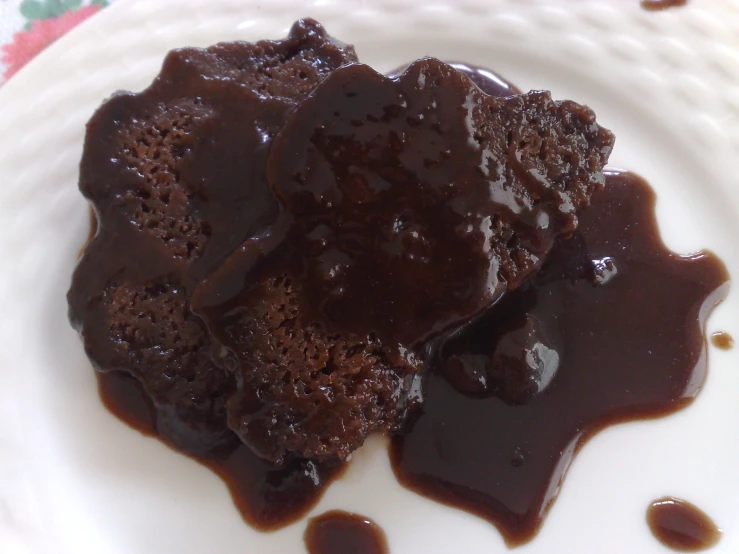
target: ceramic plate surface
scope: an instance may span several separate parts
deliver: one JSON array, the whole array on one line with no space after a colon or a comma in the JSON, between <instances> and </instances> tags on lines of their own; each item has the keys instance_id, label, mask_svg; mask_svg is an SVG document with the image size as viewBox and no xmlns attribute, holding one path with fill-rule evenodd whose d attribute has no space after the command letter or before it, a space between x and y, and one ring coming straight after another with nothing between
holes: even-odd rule
<instances>
[{"instance_id":1,"label":"ceramic plate surface","mask_svg":"<svg viewBox=\"0 0 739 554\"><path fill-rule=\"evenodd\" d=\"M361 60L385 71L425 54L492 67L524 89L549 89L557 97L589 104L618 138L610 165L636 170L658 190L658 216L665 243L680 253L709 248L723 259L732 275L739 276L739 171L739 0L695 0L686 7L657 13L641 11L636 0L575 1L467 0L440 5L430 2L318 0L313 4L297 0L123 1L112 6L56 43L0 89L0 511L0 549L2 553L188 554L301 553L304 520L273 534L256 533L242 522L223 483L206 468L123 425L100 405L94 377L77 336L67 324L65 295L76 256L88 233L87 207L76 186L85 122L105 97L120 89L140 90L154 77L168 49L227 40L283 37L294 19L309 15L322 21L333 35L355 44ZM589 442L572 464L561 493L537 538L518 553L618 554L667 552L649 533L644 514L649 502L664 495L683 497L703 508L725 531L715 553L739 553L739 349L725 352L709 348L709 379L694 405L673 417L612 427ZM348 474L329 489L312 514L339 507L371 517L386 531L392 554L490 554L507 551L497 530L474 516L433 503L396 485L382 440L376 439L356 454ZM739 337L739 295L735 290L709 320L708 331L725 330Z\"/></svg>"}]
</instances>

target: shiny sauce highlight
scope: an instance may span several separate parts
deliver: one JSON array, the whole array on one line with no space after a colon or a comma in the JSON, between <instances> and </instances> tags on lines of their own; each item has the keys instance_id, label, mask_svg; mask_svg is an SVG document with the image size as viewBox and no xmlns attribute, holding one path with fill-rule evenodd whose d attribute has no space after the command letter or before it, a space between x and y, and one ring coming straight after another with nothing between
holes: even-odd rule
<instances>
[{"instance_id":1,"label":"shiny sauce highlight","mask_svg":"<svg viewBox=\"0 0 739 554\"><path fill-rule=\"evenodd\" d=\"M388 554L388 547L386 538L381 528L371 520L363 516L338 510L334 510L310 519L304 534L304 541L309 554Z\"/></svg>"}]
</instances>

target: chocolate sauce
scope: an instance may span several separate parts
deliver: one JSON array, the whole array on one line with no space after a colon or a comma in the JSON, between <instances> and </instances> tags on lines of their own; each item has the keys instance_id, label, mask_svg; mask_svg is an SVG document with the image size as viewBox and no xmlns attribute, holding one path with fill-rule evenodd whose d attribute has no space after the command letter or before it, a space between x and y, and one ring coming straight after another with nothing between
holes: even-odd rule
<instances>
[{"instance_id":1,"label":"chocolate sauce","mask_svg":"<svg viewBox=\"0 0 739 554\"><path fill-rule=\"evenodd\" d=\"M504 97L523 93L520 89L499 75L484 67L460 62L446 62L458 71L463 73L485 93L492 96ZM404 65L387 73L388 77L395 78L402 74L408 66Z\"/></svg>"},{"instance_id":2,"label":"chocolate sauce","mask_svg":"<svg viewBox=\"0 0 739 554\"><path fill-rule=\"evenodd\" d=\"M514 290L503 291L497 302L458 331L429 347L423 375L423 406L392 440L391 459L401 484L432 499L473 512L497 526L510 546L532 539L557 493L571 458L588 437L611 423L669 414L689 404L705 379L705 341L701 330L709 310L725 295L727 275L720 261L708 254L677 256L662 246L654 216L654 195L645 182L629 173L611 173L604 189L594 193L591 207L578 213L579 229L556 240L540 272ZM319 463L292 456L278 467L262 460L236 439L202 455L180 449L222 476L246 522L265 531L295 521L315 504L327 484L342 472L343 463ZM157 434L156 412L136 379L117 373L98 374L100 395L111 412L146 434ZM482 69L455 63L486 93L507 97L518 89ZM326 525L343 537L350 524L332 516ZM378 76L376 86L388 93L388 84ZM429 254L410 243L409 254ZM236 287L244 287L244 280L236 278ZM323 296L312 300L323 304Z\"/></svg>"},{"instance_id":3,"label":"chocolate sauce","mask_svg":"<svg viewBox=\"0 0 739 554\"><path fill-rule=\"evenodd\" d=\"M339 462L318 463L310 460L293 458L278 466L257 458L247 446L235 441L204 454L197 455L177 447L157 434L156 412L149 397L135 378L119 372L105 373L96 372L99 393L104 404L112 413L132 427L147 435L157 436L169 447L193 458L219 475L227 485L235 504L246 523L262 531L271 531L298 520L316 504L327 485L343 473L346 464Z\"/></svg>"},{"instance_id":4,"label":"chocolate sauce","mask_svg":"<svg viewBox=\"0 0 739 554\"><path fill-rule=\"evenodd\" d=\"M458 62L447 62L457 70L465 74L485 93L492 96L503 97L510 96L523 93L517 87L500 76L486 68L479 66Z\"/></svg>"},{"instance_id":5,"label":"chocolate sauce","mask_svg":"<svg viewBox=\"0 0 739 554\"><path fill-rule=\"evenodd\" d=\"M641 0L641 7L648 11L659 11L675 7L681 7L687 5L687 0Z\"/></svg>"},{"instance_id":6,"label":"chocolate sauce","mask_svg":"<svg viewBox=\"0 0 739 554\"><path fill-rule=\"evenodd\" d=\"M721 531L707 515L695 506L685 501L671 497L666 497L652 503L647 510L647 522L654 536L664 545L677 551L692 552L708 549L716 544L721 539Z\"/></svg>"},{"instance_id":7,"label":"chocolate sauce","mask_svg":"<svg viewBox=\"0 0 739 554\"><path fill-rule=\"evenodd\" d=\"M582 212L578 230L571 237L559 239L543 268L531 282L504 296L494 309L445 343L436 353L426 374L423 411L404 434L393 438L392 461L399 482L420 494L479 515L497 526L510 546L531 540L558 491L567 468L578 448L597 431L616 422L667 415L689 404L702 385L706 372L705 341L701 330L708 312L726 293L727 274L721 262L710 254L675 255L661 243L654 213L655 195L645 182L630 173L610 173L604 190L595 194L590 208Z\"/></svg>"},{"instance_id":8,"label":"chocolate sauce","mask_svg":"<svg viewBox=\"0 0 739 554\"><path fill-rule=\"evenodd\" d=\"M158 432L187 451L206 451L235 437L227 425L226 402L236 389L229 353L212 339L204 323L190 310L190 295L194 286L248 237L260 232L275 219L278 206L263 175L270 142L294 107L333 69L357 59L352 47L335 40L315 20L303 19L294 23L287 38L275 41L221 43L205 49L185 48L169 52L155 81L141 93L118 92L105 102L88 122L80 173L80 190L93 206L100 226L74 273L68 297L70 322L80 333L88 356L96 370L128 372L141 380L158 410Z\"/></svg>"},{"instance_id":9,"label":"chocolate sauce","mask_svg":"<svg viewBox=\"0 0 739 554\"><path fill-rule=\"evenodd\" d=\"M365 65L351 64L335 70L293 111L272 143L267 162L267 180L283 208L273 237L282 237L272 251L264 252L265 237L251 239L213 274L199 284L190 302L194 312L204 319L212 335L238 358L238 392L228 402L228 425L262 457L278 460L286 451L314 457L345 456L361 444L369 431L395 427L407 404L410 376L417 375L436 340L483 313L507 290L513 290L539 269L558 236L572 232L577 225L577 212L604 183L603 168L615 142L612 133L598 124L591 109L571 101L556 101L545 91L502 97L486 95L462 73L434 58L417 60L393 80ZM377 385L363 375L369 355L372 375L392 374Z\"/></svg>"},{"instance_id":10,"label":"chocolate sauce","mask_svg":"<svg viewBox=\"0 0 739 554\"><path fill-rule=\"evenodd\" d=\"M714 346L723 350L730 350L734 345L734 339L729 333L720 331L712 334L711 337L711 341Z\"/></svg>"},{"instance_id":11,"label":"chocolate sauce","mask_svg":"<svg viewBox=\"0 0 739 554\"><path fill-rule=\"evenodd\" d=\"M725 294L726 273L718 260L709 255L677 256L661 245L653 212L654 195L644 182L630 174L611 174L606 189L595 196L593 206L581 216L580 230L568 239L561 239L536 280L504 298L496 309L444 345L427 374L424 411L405 434L394 438L391 454L396 473L402 484L424 495L477 514L497 525L511 546L533 538L576 450L593 434L610 423L669 414L688 404L706 377L701 326L709 310ZM314 505L325 486L341 472L338 467L297 466L281 472L262 463L242 444L224 453L195 457L225 480L245 520L260 529L276 528L298 518ZM102 400L115 415L147 434L155 434L154 410L135 379L122 374L98 374ZM539 365L516 360L514 344L521 345ZM511 371L501 380L501 365Z\"/></svg>"},{"instance_id":12,"label":"chocolate sauce","mask_svg":"<svg viewBox=\"0 0 739 554\"><path fill-rule=\"evenodd\" d=\"M386 539L382 530L371 520L359 515L337 510L328 512L310 519L304 535L304 540L309 554L385 554L389 552Z\"/></svg>"},{"instance_id":13,"label":"chocolate sauce","mask_svg":"<svg viewBox=\"0 0 739 554\"><path fill-rule=\"evenodd\" d=\"M268 181L293 222L282 247L290 261L286 268L268 257L246 275L226 264L200 284L191 304L214 330L240 306L254 304L254 275L287 274L300 286L301 319L343 336L378 337L384 345L397 345L400 352L422 353L430 336L469 320L491 305L504 290L514 288L536 270L558 234L570 233L578 223L574 213L603 181L602 169L614 142L610 132L597 125L593 112L572 102L554 102L548 93L535 92L512 97L490 97L449 66L431 58L413 62L398 78L390 79L363 65L348 65L333 71L293 113L271 145L267 171ZM218 338L237 353L240 348L230 328ZM243 280L237 289L227 290L236 275Z\"/></svg>"}]
</instances>

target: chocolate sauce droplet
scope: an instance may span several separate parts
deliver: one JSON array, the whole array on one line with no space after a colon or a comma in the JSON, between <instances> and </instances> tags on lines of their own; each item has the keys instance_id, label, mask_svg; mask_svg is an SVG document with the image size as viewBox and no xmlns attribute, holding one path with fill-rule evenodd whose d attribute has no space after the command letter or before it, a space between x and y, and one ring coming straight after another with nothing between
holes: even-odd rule
<instances>
[{"instance_id":1,"label":"chocolate sauce droplet","mask_svg":"<svg viewBox=\"0 0 739 554\"><path fill-rule=\"evenodd\" d=\"M721 531L707 515L695 506L683 500L671 497L666 497L652 503L647 510L647 522L654 536L664 545L677 551L692 552L708 549L716 544L721 539Z\"/></svg>"},{"instance_id":2,"label":"chocolate sauce droplet","mask_svg":"<svg viewBox=\"0 0 739 554\"><path fill-rule=\"evenodd\" d=\"M388 554L387 542L383 531L371 520L359 515L336 510L328 512L313 518L309 522L304 535L305 543L309 554Z\"/></svg>"},{"instance_id":3,"label":"chocolate sauce droplet","mask_svg":"<svg viewBox=\"0 0 739 554\"><path fill-rule=\"evenodd\" d=\"M732 336L726 332L720 331L712 334L711 339L713 345L723 350L729 350L733 348L734 344L734 340Z\"/></svg>"}]
</instances>

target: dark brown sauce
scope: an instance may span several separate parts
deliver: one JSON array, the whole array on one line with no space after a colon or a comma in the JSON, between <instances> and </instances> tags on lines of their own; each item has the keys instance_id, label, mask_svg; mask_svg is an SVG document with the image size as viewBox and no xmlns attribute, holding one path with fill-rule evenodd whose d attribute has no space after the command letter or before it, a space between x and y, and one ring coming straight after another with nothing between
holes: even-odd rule
<instances>
[{"instance_id":1,"label":"dark brown sauce","mask_svg":"<svg viewBox=\"0 0 739 554\"><path fill-rule=\"evenodd\" d=\"M330 334L359 337L366 343L376 336L395 366L397 359L424 356L430 339L475 317L536 270L557 236L575 229L574 211L604 179L600 170L614 143L611 133L597 125L593 112L574 103L555 103L547 93L532 93L522 96L487 96L451 67L431 58L413 62L400 76L390 79L361 64L344 66L329 75L293 113L271 145L267 166L268 180L290 221L286 237L272 255L263 256L262 237L255 239L245 258L241 251L198 285L191 304L222 343L236 352L243 349L240 326L233 321L241 306L253 306L264 293L260 282L268 276L288 275L299 289L301 320L318 324Z\"/></svg>"},{"instance_id":2,"label":"dark brown sauce","mask_svg":"<svg viewBox=\"0 0 739 554\"><path fill-rule=\"evenodd\" d=\"M695 506L685 501L671 497L666 497L652 503L647 510L647 522L654 536L664 545L677 551L690 552L705 550L715 545L721 539L721 531L707 515Z\"/></svg>"},{"instance_id":3,"label":"dark brown sauce","mask_svg":"<svg viewBox=\"0 0 739 554\"><path fill-rule=\"evenodd\" d=\"M371 520L359 515L337 510L328 512L310 519L304 535L304 540L309 554L385 554L389 552L385 535L381 529Z\"/></svg>"},{"instance_id":4,"label":"dark brown sauce","mask_svg":"<svg viewBox=\"0 0 739 554\"><path fill-rule=\"evenodd\" d=\"M515 95L523 92L513 84L489 69L481 66L459 62L445 62L457 70L465 74L484 92L488 95L502 97ZM409 66L403 65L387 73L388 77L394 78L400 75Z\"/></svg>"},{"instance_id":5,"label":"dark brown sauce","mask_svg":"<svg viewBox=\"0 0 739 554\"><path fill-rule=\"evenodd\" d=\"M641 7L648 11L659 11L675 7L681 7L687 5L687 0L641 0Z\"/></svg>"},{"instance_id":6,"label":"dark brown sauce","mask_svg":"<svg viewBox=\"0 0 739 554\"><path fill-rule=\"evenodd\" d=\"M641 179L626 173L610 173L605 190L594 194L592 207L580 214L580 227L568 239L559 238L542 270L533 280L504 295L491 311L482 315L432 351L423 386L425 404L406 429L392 440L391 459L400 483L421 494L481 516L497 526L510 546L533 538L559 488L571 458L588 437L608 425L626 420L662 416L687 405L703 383L706 369L702 327L709 310L725 295L727 276L721 262L709 254L679 256L666 250L660 240L654 214L654 194ZM294 521L315 505L325 487L342 472L343 464L321 464L294 457L278 468L258 459L249 448L235 441L204 455L177 449L215 471L226 482L245 521L259 529L271 530ZM156 413L136 379L118 374L98 374L100 395L112 413L144 433L157 435ZM504 97L518 90L501 79L490 79L485 70L458 64L486 93Z\"/></svg>"},{"instance_id":7,"label":"dark brown sauce","mask_svg":"<svg viewBox=\"0 0 739 554\"><path fill-rule=\"evenodd\" d=\"M723 350L729 350L733 348L734 344L734 340L732 336L726 332L720 331L712 334L711 339L713 345Z\"/></svg>"},{"instance_id":8,"label":"dark brown sauce","mask_svg":"<svg viewBox=\"0 0 739 554\"><path fill-rule=\"evenodd\" d=\"M414 383L435 343L489 309L501 295L523 283L539 269L558 236L575 230L578 211L604 183L603 169L613 145L613 134L598 124L593 111L572 101L556 101L545 91L502 97L486 95L465 75L437 59L417 60L393 80L362 64L350 64L335 70L294 110L270 146L266 174L282 210L269 235L249 239L217 271L199 283L190 301L193 312L204 319L212 335L238 358L237 393L228 399L229 426L263 458L277 460L288 451L311 457L346 456L373 430L394 429L404 421ZM264 245L276 238L278 242L269 250Z\"/></svg>"},{"instance_id":9,"label":"dark brown sauce","mask_svg":"<svg viewBox=\"0 0 739 554\"><path fill-rule=\"evenodd\" d=\"M95 371L95 375L97 379L98 393L105 407L115 416L133 428L148 436L157 436L156 411L147 395L138 380L129 375L119 372L103 373Z\"/></svg>"},{"instance_id":10,"label":"dark brown sauce","mask_svg":"<svg viewBox=\"0 0 739 554\"><path fill-rule=\"evenodd\" d=\"M465 74L484 92L492 96L504 97L523 93L522 91L513 84L503 78L490 70L484 67L458 62L448 62L451 66Z\"/></svg>"},{"instance_id":11,"label":"dark brown sauce","mask_svg":"<svg viewBox=\"0 0 739 554\"><path fill-rule=\"evenodd\" d=\"M303 459L292 459L277 467L258 458L243 444L235 442L203 455L196 455L178 448L159 437L167 445L177 451L193 458L219 475L227 485L236 506L247 523L261 531L271 531L298 520L316 504L327 485L343 473L346 463L319 463ZM156 411L137 380L123 373L96 373L99 393L104 404L112 413L132 427L147 435L157 436Z\"/></svg>"},{"instance_id":12,"label":"dark brown sauce","mask_svg":"<svg viewBox=\"0 0 739 554\"><path fill-rule=\"evenodd\" d=\"M89 359L97 370L127 372L140 379L157 408L157 433L194 455L237 440L226 424L225 402L235 388L227 353L212 342L204 324L190 311L189 300L192 287L245 239L273 220L278 206L263 176L269 143L289 112L331 69L357 60L352 47L333 40L317 22L307 19L295 22L287 39L254 43L237 42L215 45L209 49L187 48L169 52L154 83L140 93L119 92L106 101L88 122L79 180L80 190L96 209L99 227L75 271L68 296L70 322L81 333Z\"/></svg>"},{"instance_id":13,"label":"dark brown sauce","mask_svg":"<svg viewBox=\"0 0 739 554\"><path fill-rule=\"evenodd\" d=\"M541 272L530 282L504 297L490 314L473 323L441 348L426 375L423 411L405 435L394 437L391 455L397 478L408 488L439 501L474 513L496 525L509 545L523 544L534 536L559 489L570 461L587 438L606 426L623 421L663 416L688 405L706 377L705 341L702 331L707 313L726 293L727 274L721 262L710 254L679 256L667 250L661 242L654 214L655 195L644 181L628 173L609 174L604 191L594 194L592 207L582 213L579 229L569 239L559 239Z\"/></svg>"}]
</instances>

